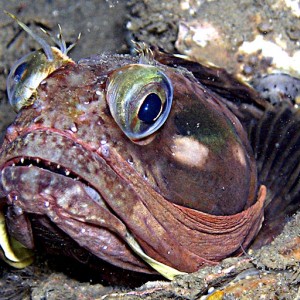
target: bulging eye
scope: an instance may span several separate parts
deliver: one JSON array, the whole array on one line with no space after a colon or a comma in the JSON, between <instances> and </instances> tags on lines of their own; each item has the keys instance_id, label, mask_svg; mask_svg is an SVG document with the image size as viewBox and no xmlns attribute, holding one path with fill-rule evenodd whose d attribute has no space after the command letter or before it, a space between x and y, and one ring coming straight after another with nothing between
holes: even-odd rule
<instances>
[{"instance_id":1,"label":"bulging eye","mask_svg":"<svg viewBox=\"0 0 300 300\"><path fill-rule=\"evenodd\" d=\"M29 27L19 20L13 15L8 12L5 12L14 20L35 40L42 46L42 49L30 53L22 58L14 64L7 79L7 91L9 102L17 112L25 106L31 105L34 101L34 97L32 96L42 81L50 74L60 67L68 63L74 63L67 55L68 51L75 46L76 42L67 48L65 42L62 37L61 28L57 39L54 39L50 34L50 36L60 48L54 47L50 47L46 41L33 32ZM79 40L80 35L78 37Z\"/></svg>"},{"instance_id":2,"label":"bulging eye","mask_svg":"<svg viewBox=\"0 0 300 300\"><path fill-rule=\"evenodd\" d=\"M49 61L49 60L42 50L38 50L30 53L22 58L14 64L7 79L7 92L8 98L10 103L17 112L22 108L26 106L30 105L36 100L32 96L37 89L41 82L50 74L64 64L71 62L71 60L54 47L52 49L54 58L53 61Z\"/></svg>"},{"instance_id":3,"label":"bulging eye","mask_svg":"<svg viewBox=\"0 0 300 300\"><path fill-rule=\"evenodd\" d=\"M131 64L114 71L110 76L108 81L106 97L112 115L116 122L125 134L133 141L137 142L155 133L165 122L169 114L171 108L173 95L173 88L170 80L158 67L149 65L137 64Z\"/></svg>"},{"instance_id":4,"label":"bulging eye","mask_svg":"<svg viewBox=\"0 0 300 300\"><path fill-rule=\"evenodd\" d=\"M7 90L8 98L10 103L17 112L23 107L29 105L32 101L31 97L34 92L37 88L41 81L48 75L49 71L48 63L47 58L42 51L38 51L32 52L22 58L14 64L7 79Z\"/></svg>"}]
</instances>

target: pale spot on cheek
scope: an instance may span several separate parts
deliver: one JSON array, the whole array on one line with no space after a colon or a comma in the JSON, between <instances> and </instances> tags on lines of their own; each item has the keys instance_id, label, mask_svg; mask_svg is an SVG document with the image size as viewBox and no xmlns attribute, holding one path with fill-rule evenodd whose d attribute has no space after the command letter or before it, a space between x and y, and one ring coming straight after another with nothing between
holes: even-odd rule
<instances>
[{"instance_id":1,"label":"pale spot on cheek","mask_svg":"<svg viewBox=\"0 0 300 300\"><path fill-rule=\"evenodd\" d=\"M242 166L246 166L246 160L244 151L240 145L237 145L233 146L233 153L234 153L237 160Z\"/></svg>"},{"instance_id":2,"label":"pale spot on cheek","mask_svg":"<svg viewBox=\"0 0 300 300\"><path fill-rule=\"evenodd\" d=\"M193 138L189 137L181 137L175 139L174 144L171 148L172 150L172 156L173 154L175 160L180 163L191 167L196 167L200 168L204 166L208 158L209 152L209 151L208 147L200 143L200 142Z\"/></svg>"}]
</instances>

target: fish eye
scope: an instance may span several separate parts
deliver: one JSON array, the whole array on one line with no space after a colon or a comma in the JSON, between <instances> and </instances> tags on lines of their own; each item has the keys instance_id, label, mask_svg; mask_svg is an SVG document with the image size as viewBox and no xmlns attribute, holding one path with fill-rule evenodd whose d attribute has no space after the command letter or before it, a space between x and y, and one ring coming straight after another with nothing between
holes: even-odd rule
<instances>
[{"instance_id":1,"label":"fish eye","mask_svg":"<svg viewBox=\"0 0 300 300\"><path fill-rule=\"evenodd\" d=\"M39 50L29 53L14 64L7 78L7 93L9 101L11 105L17 112L23 108L30 105L34 102L35 98L33 97L35 92L42 81L50 74L55 70L59 68L60 66L72 61L66 56L60 53L60 51L53 47L53 54L55 59L53 61L49 61L43 50Z\"/></svg>"},{"instance_id":2,"label":"fish eye","mask_svg":"<svg viewBox=\"0 0 300 300\"><path fill-rule=\"evenodd\" d=\"M138 118L142 121L148 124L152 124L159 116L162 110L162 102L160 98L157 94L153 93L150 93L150 94L146 96L144 101L141 106L138 113Z\"/></svg>"},{"instance_id":3,"label":"fish eye","mask_svg":"<svg viewBox=\"0 0 300 300\"><path fill-rule=\"evenodd\" d=\"M172 83L165 73L156 66L139 64L131 64L114 71L109 77L106 89L106 97L109 107L111 113L116 122L124 133L133 141L137 143L142 140L153 134L164 124L168 117L172 105L173 91Z\"/></svg>"},{"instance_id":4,"label":"fish eye","mask_svg":"<svg viewBox=\"0 0 300 300\"><path fill-rule=\"evenodd\" d=\"M45 40L33 32L27 25L22 22L15 16L6 11L4 12L17 22L22 29L26 32L37 42L42 46L42 49L30 53L25 56L15 63L11 70L7 79L7 94L10 103L17 112L21 110L24 107L31 105L35 100L33 96L41 82L51 73L62 66L68 63L75 63L67 55L68 51L75 46L76 42L67 47L64 39L63 39L60 26L59 36L56 39L46 32L59 48L50 46ZM79 34L77 41L79 40L80 36Z\"/></svg>"},{"instance_id":5,"label":"fish eye","mask_svg":"<svg viewBox=\"0 0 300 300\"><path fill-rule=\"evenodd\" d=\"M33 94L42 80L55 68L49 65L47 58L42 50L37 50L26 55L19 60L13 65L7 78L7 93L10 105L18 112L22 108L31 104L35 100L31 98Z\"/></svg>"}]
</instances>

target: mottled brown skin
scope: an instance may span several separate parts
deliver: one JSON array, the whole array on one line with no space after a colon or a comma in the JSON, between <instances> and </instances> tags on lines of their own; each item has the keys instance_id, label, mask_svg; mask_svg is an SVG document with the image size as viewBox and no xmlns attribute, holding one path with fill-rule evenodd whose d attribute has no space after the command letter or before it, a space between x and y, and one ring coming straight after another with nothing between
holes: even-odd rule
<instances>
[{"instance_id":1,"label":"mottled brown skin","mask_svg":"<svg viewBox=\"0 0 300 300\"><path fill-rule=\"evenodd\" d=\"M125 242L128 233L132 234L146 253L156 260L185 272L193 272L205 265L214 264L228 256L241 254L249 245L260 229L264 213L265 189L258 183L255 159L247 134L239 120L226 106L226 101L196 80L188 70L157 64L170 79L174 87L174 96L172 110L165 124L156 132L153 140L144 146L131 142L120 129L111 116L106 99L106 83L112 71L129 63L136 63L136 59L128 56L101 56L62 67L49 76L39 87L34 104L21 110L15 121L8 129L0 156L1 175L2 203L13 216L7 218L11 234L28 248L34 248L34 240L29 220L26 215L31 214L45 216L80 245L96 256L117 266L134 271L149 273L154 272L131 249ZM19 163L22 157L26 158L24 164ZM71 171L67 176L65 170Z\"/></svg>"}]
</instances>

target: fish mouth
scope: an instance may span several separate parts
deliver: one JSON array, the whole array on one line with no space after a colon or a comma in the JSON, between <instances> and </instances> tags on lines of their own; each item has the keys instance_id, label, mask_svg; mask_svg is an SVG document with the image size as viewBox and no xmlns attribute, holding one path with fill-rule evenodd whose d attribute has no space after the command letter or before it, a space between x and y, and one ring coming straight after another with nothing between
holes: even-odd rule
<instances>
[{"instance_id":1,"label":"fish mouth","mask_svg":"<svg viewBox=\"0 0 300 300\"><path fill-rule=\"evenodd\" d=\"M27 168L35 167L46 170L61 175L66 176L73 179L74 180L80 180L79 176L78 176L74 173L68 169L58 164L54 163L50 161L42 160L39 158L26 157L22 156L24 157L17 157L10 161L8 161L5 167L29 167Z\"/></svg>"},{"instance_id":2,"label":"fish mouth","mask_svg":"<svg viewBox=\"0 0 300 300\"><path fill-rule=\"evenodd\" d=\"M89 175L92 171L88 168L83 167L87 162L89 155L95 162L97 155L91 151L64 134L47 130L37 130L28 133L23 136L18 137L7 146L0 155L1 176L0 185L0 196L5 195L5 189L3 185L3 180L5 173L9 170L15 174L19 172L23 172L27 168L31 168L36 170L36 172L50 172L54 176L63 176L74 182L78 181L90 191L93 190L93 200L99 200L101 197L99 191L89 183ZM70 148L73 153L69 156ZM105 161L101 160L102 165ZM92 168L94 172L96 168ZM100 172L96 172L98 176Z\"/></svg>"},{"instance_id":3,"label":"fish mouth","mask_svg":"<svg viewBox=\"0 0 300 300\"><path fill-rule=\"evenodd\" d=\"M1 188L2 177L3 179L7 176L6 182L16 174L20 173L26 173L24 170L32 168L37 173L41 173L41 177L44 172L49 172L54 176L62 176L69 179L74 181L80 183L86 191L92 200L98 203L103 200L102 198L96 189L90 186L90 184L71 170L65 167L50 161L42 160L39 158L26 157L17 157L12 160L8 161L5 166L2 170L0 177L0 186ZM2 192L0 189L0 196L6 196L5 187L2 186ZM72 184L72 181L69 182Z\"/></svg>"}]
</instances>

